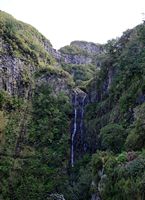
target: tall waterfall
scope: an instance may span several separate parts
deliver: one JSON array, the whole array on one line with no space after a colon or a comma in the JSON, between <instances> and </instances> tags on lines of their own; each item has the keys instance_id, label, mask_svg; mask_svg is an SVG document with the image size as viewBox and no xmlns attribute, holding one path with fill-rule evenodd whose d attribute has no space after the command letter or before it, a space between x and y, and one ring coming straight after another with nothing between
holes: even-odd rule
<instances>
[{"instance_id":1,"label":"tall waterfall","mask_svg":"<svg viewBox=\"0 0 145 200\"><path fill-rule=\"evenodd\" d=\"M78 89L74 91L73 100L74 115L72 128L71 141L71 166L74 167L75 153L78 149L75 148L77 148L82 149L81 145L83 146L82 142L83 140L84 122L84 113L85 101L87 94L82 91Z\"/></svg>"}]
</instances>

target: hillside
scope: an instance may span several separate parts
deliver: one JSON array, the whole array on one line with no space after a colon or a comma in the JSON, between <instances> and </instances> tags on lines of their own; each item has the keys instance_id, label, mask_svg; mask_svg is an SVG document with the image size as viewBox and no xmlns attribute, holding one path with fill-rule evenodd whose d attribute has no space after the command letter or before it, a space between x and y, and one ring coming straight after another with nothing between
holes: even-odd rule
<instances>
[{"instance_id":1,"label":"hillside","mask_svg":"<svg viewBox=\"0 0 145 200\"><path fill-rule=\"evenodd\" d=\"M91 42L79 41L72 41L70 45L63 47L58 51L61 53L62 60L61 58L61 64L63 69L68 72L72 75L75 82L77 86L79 86L83 87L87 84L90 79L92 79L95 73L100 70L101 62L105 53L105 45L97 44Z\"/></svg>"},{"instance_id":2,"label":"hillside","mask_svg":"<svg viewBox=\"0 0 145 200\"><path fill-rule=\"evenodd\" d=\"M54 51L49 41L34 28L15 19L11 16L1 11L0 14L0 30L1 34L0 41L0 48L1 52L0 57L0 128L0 175L1 179L0 184L0 199L46 199L51 193L61 191L65 186L65 182L67 175L67 167L69 159L69 129L71 109L70 101L69 97L74 83L70 75L61 68L56 61L54 56L50 52Z\"/></svg>"},{"instance_id":3,"label":"hillside","mask_svg":"<svg viewBox=\"0 0 145 200\"><path fill-rule=\"evenodd\" d=\"M94 156L93 161L94 177L99 177L94 179L95 187L97 186L102 198L106 200L113 199L144 199L145 191L144 185L145 169L144 165L145 163L144 151L145 147L145 134L144 119L145 93L144 89L145 81L145 42L144 38L145 34L145 24L141 24L131 30L124 32L121 38L111 41L111 46L108 42L108 50L106 54L106 58L104 59L100 73L89 83L87 87L89 96L89 102L86 111L86 115L85 117L87 130L86 139L89 153L99 150ZM98 168L98 171L103 170L101 176L97 171Z\"/></svg>"},{"instance_id":4,"label":"hillside","mask_svg":"<svg viewBox=\"0 0 145 200\"><path fill-rule=\"evenodd\" d=\"M61 200L145 200L145 23L141 24L130 30L125 31L120 38L109 41L104 45L83 41L74 41L69 45L61 48L60 50L56 51L48 40L32 26L19 21L15 19L10 15L0 10L0 200Z\"/></svg>"}]
</instances>

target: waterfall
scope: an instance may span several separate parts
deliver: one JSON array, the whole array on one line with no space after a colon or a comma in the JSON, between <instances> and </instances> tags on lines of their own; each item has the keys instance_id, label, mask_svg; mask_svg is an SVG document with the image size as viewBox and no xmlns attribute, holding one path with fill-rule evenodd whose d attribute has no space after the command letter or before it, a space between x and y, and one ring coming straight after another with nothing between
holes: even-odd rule
<instances>
[{"instance_id":1,"label":"waterfall","mask_svg":"<svg viewBox=\"0 0 145 200\"><path fill-rule=\"evenodd\" d=\"M74 110L74 118L73 131L71 139L71 166L74 167L74 138L76 134L77 128L77 94L75 91L75 95Z\"/></svg>"},{"instance_id":2,"label":"waterfall","mask_svg":"<svg viewBox=\"0 0 145 200\"><path fill-rule=\"evenodd\" d=\"M74 100L73 103L74 111L74 115L72 128L71 141L71 166L74 167L74 153L78 152L78 148L80 152L81 151L83 144L83 134L84 126L83 122L84 114L84 110L86 95L87 97L86 93L85 93L79 89L78 89L74 91L74 97L73 95ZM75 144L75 148L74 150L74 146ZM75 157L77 156L76 154Z\"/></svg>"}]
</instances>

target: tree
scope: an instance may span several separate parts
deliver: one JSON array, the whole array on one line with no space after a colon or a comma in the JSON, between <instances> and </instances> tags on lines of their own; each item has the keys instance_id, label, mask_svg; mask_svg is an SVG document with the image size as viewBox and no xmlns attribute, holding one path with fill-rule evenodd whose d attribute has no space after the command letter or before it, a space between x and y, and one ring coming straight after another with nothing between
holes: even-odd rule
<instances>
[{"instance_id":1,"label":"tree","mask_svg":"<svg viewBox=\"0 0 145 200\"><path fill-rule=\"evenodd\" d=\"M116 153L120 152L123 146L125 139L125 134L126 136L124 128L120 125L116 124L108 124L108 125L102 128L100 132L101 141L101 145L103 149L104 150L108 150L112 151Z\"/></svg>"}]
</instances>

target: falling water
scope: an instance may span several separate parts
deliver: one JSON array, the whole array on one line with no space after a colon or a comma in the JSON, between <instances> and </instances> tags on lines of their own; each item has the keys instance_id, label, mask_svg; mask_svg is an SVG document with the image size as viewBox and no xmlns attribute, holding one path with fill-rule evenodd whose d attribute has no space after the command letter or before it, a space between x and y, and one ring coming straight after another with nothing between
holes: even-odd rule
<instances>
[{"instance_id":1,"label":"falling water","mask_svg":"<svg viewBox=\"0 0 145 200\"><path fill-rule=\"evenodd\" d=\"M80 151L81 149L82 144L83 146L83 134L84 126L83 128L84 123L83 125L84 112L85 100L87 95L83 92L80 90L76 90L74 94L74 101L73 103L74 111L73 128L71 138L71 166L74 167L74 152L78 150L74 149L74 146L80 139L81 143L79 147ZM78 134L77 137L77 141L75 141L76 137L75 138L76 134ZM78 148L77 146L76 148Z\"/></svg>"},{"instance_id":2,"label":"falling water","mask_svg":"<svg viewBox=\"0 0 145 200\"><path fill-rule=\"evenodd\" d=\"M77 94L75 91L75 95L74 110L74 120L73 131L71 141L71 166L74 167L74 139L77 129L77 109L76 104L77 106Z\"/></svg>"}]
</instances>

